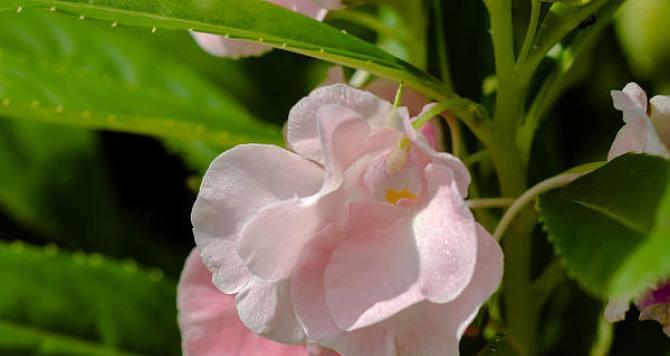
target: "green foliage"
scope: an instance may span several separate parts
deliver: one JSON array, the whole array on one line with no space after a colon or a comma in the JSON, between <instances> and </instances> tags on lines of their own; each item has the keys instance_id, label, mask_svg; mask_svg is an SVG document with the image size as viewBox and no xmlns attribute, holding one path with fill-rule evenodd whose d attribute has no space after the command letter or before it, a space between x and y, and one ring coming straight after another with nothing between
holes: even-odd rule
<instances>
[{"instance_id":1,"label":"green foliage","mask_svg":"<svg viewBox=\"0 0 670 356\"><path fill-rule=\"evenodd\" d=\"M667 20L667 15L670 11L670 0L636 0L626 2L622 7L616 23L616 29L625 53L635 74L642 76L650 80L657 80L660 73L665 81L670 80L670 73L666 70L670 64L670 25Z\"/></svg>"},{"instance_id":2,"label":"green foliage","mask_svg":"<svg viewBox=\"0 0 670 356\"><path fill-rule=\"evenodd\" d=\"M603 167L563 188L543 195L539 199L538 204L544 225L570 273L585 289L598 296L634 296L650 284L670 275L670 263L666 260L670 249L670 235L668 231L668 217L670 213L670 165L667 160L646 155L627 155L614 160Z\"/></svg>"},{"instance_id":3,"label":"green foliage","mask_svg":"<svg viewBox=\"0 0 670 356\"><path fill-rule=\"evenodd\" d=\"M41 249L17 243L7 244L1 243L0 248L0 333L0 354L15 355L123 355L133 354L154 355L177 355L179 348L179 334L176 326L175 297L175 282L166 280L158 270L146 270L139 268L132 262L119 263L97 255L59 253L54 246Z\"/></svg>"},{"instance_id":4,"label":"green foliage","mask_svg":"<svg viewBox=\"0 0 670 356\"><path fill-rule=\"evenodd\" d=\"M53 9L75 15L117 23L144 27L148 30L191 30L214 33L236 38L262 42L268 45L353 67L366 70L372 73L403 81L433 97L444 99L453 97L453 93L448 91L434 78L375 46L322 23L260 0L227 0L211 1L199 0L186 2L178 0L166 0L155 2L128 0L55 0L28 0L20 3L11 2L22 7L22 12L31 7Z\"/></svg>"},{"instance_id":5,"label":"green foliage","mask_svg":"<svg viewBox=\"0 0 670 356\"><path fill-rule=\"evenodd\" d=\"M222 92L181 63L169 59L167 54L110 28L99 26L87 26L85 32L74 19L55 14L31 13L0 13L0 115L12 118L43 121L91 128L106 129L153 135L161 137L200 140L221 145L231 145L250 141L263 142L280 142L281 137L278 129L258 122L231 97Z\"/></svg>"}]
</instances>

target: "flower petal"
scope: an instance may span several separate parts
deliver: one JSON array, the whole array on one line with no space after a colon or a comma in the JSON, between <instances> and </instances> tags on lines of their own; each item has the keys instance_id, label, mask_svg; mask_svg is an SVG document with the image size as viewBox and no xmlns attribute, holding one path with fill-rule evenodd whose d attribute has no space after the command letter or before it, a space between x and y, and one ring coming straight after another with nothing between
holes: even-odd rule
<instances>
[{"instance_id":1,"label":"flower petal","mask_svg":"<svg viewBox=\"0 0 670 356\"><path fill-rule=\"evenodd\" d=\"M646 113L647 109L647 97L645 91L640 86L632 82L626 85L622 91L612 91L611 95L613 99L614 107L618 110L626 112L627 111L636 111ZM625 116L623 120L626 120Z\"/></svg>"},{"instance_id":2,"label":"flower petal","mask_svg":"<svg viewBox=\"0 0 670 356\"><path fill-rule=\"evenodd\" d=\"M305 335L302 327L296 318L290 298L290 285L288 281L273 282L256 279L254 283L237 295L237 308L241 321L251 330L255 333L276 341L289 344L305 343Z\"/></svg>"},{"instance_id":3,"label":"flower petal","mask_svg":"<svg viewBox=\"0 0 670 356\"><path fill-rule=\"evenodd\" d=\"M629 308L630 302L630 297L625 297L623 298L614 298L610 299L605 309L604 314L606 320L611 323L624 320L625 319L625 315Z\"/></svg>"},{"instance_id":4,"label":"flower petal","mask_svg":"<svg viewBox=\"0 0 670 356\"><path fill-rule=\"evenodd\" d=\"M342 232L344 240L331 254L324 276L324 283L326 303L335 322L340 329L348 331L365 327L383 320L424 299L418 284L420 277L420 259L415 241L410 230L411 216L402 216L403 210L385 203L359 205L354 214L345 222L346 226ZM361 216L369 217L364 221ZM369 219L374 215L378 216L374 219Z\"/></svg>"},{"instance_id":5,"label":"flower petal","mask_svg":"<svg viewBox=\"0 0 670 356\"><path fill-rule=\"evenodd\" d=\"M655 96L650 100L651 108L651 120L661 140L669 151L670 149L670 96Z\"/></svg>"},{"instance_id":6,"label":"flower petal","mask_svg":"<svg viewBox=\"0 0 670 356\"><path fill-rule=\"evenodd\" d=\"M192 211L192 220L196 243L200 248L204 262L214 274L214 282L223 292L236 293L248 282L251 276L237 254L237 242L240 228L260 209L286 199L314 194L322 183L323 170L316 165L288 151L269 145L240 145L226 152L213 161L202 182L201 189ZM301 179L295 179L298 174Z\"/></svg>"},{"instance_id":7,"label":"flower petal","mask_svg":"<svg viewBox=\"0 0 670 356\"><path fill-rule=\"evenodd\" d=\"M285 345L274 342L254 334L241 323L235 308L235 301L233 296L224 294L217 290L211 281L211 274L203 264L196 248L187 259L179 282L178 293L179 324L182 334L182 344L184 356L235 356L239 355L262 356L282 356L303 355L307 354L305 347L301 345Z\"/></svg>"},{"instance_id":8,"label":"flower petal","mask_svg":"<svg viewBox=\"0 0 670 356\"><path fill-rule=\"evenodd\" d=\"M292 293L297 314L304 326L309 338L344 355L407 356L411 355L458 354L459 339L476 315L480 307L498 287L502 278L503 264L503 256L499 245L481 226L477 225L477 266L470 283L457 299L445 304L424 302L413 305L385 321L363 328L347 332L339 329L328 309L326 303L324 283L322 277L326 268L328 259L341 240L337 230L332 227L320 238L312 241L301 257L292 285Z\"/></svg>"},{"instance_id":9,"label":"flower petal","mask_svg":"<svg viewBox=\"0 0 670 356\"><path fill-rule=\"evenodd\" d=\"M324 155L319 137L318 121L317 119L320 108L327 105L336 105L349 109L367 120L374 126L382 126L392 109L391 104L370 93L352 88L343 84L335 84L318 88L313 91L309 95L298 102L290 111L288 122L288 143L295 152L307 158L323 164L324 160Z\"/></svg>"},{"instance_id":10,"label":"flower petal","mask_svg":"<svg viewBox=\"0 0 670 356\"><path fill-rule=\"evenodd\" d=\"M320 4L319 1L311 0L268 0L275 4L286 8L291 10L313 18L320 21L324 19L327 14L327 9L331 7L322 6L325 5L334 5L332 4Z\"/></svg>"},{"instance_id":11,"label":"flower petal","mask_svg":"<svg viewBox=\"0 0 670 356\"><path fill-rule=\"evenodd\" d=\"M326 105L319 110L319 121L320 139L326 161L326 176L324 184L318 193L303 199L293 199L282 202L259 212L257 216L245 226L241 234L238 252L243 261L252 273L259 277L269 280L280 280L288 277L303 246L319 230L326 224L336 220L340 216L347 197L341 189L344 171L367 149L370 130L369 124L354 112L344 107L333 105Z\"/></svg>"},{"instance_id":12,"label":"flower petal","mask_svg":"<svg viewBox=\"0 0 670 356\"><path fill-rule=\"evenodd\" d=\"M193 32L192 35L198 45L208 53L214 56L238 59L242 57L259 56L268 52L273 48L255 43L250 41L234 39L228 39L223 36L213 34Z\"/></svg>"},{"instance_id":13,"label":"flower petal","mask_svg":"<svg viewBox=\"0 0 670 356\"><path fill-rule=\"evenodd\" d=\"M426 167L425 172L428 188L427 200L428 204L418 212L413 221L414 236L421 259L421 290L428 300L437 303L446 303L458 297L471 280L477 263L477 228L472 214L459 194L453 173L449 168L434 163Z\"/></svg>"},{"instance_id":14,"label":"flower petal","mask_svg":"<svg viewBox=\"0 0 670 356\"><path fill-rule=\"evenodd\" d=\"M404 120L403 124L405 134L410 140L419 153L425 155L430 162L447 167L452 170L460 195L464 198L468 196L468 189L471 179L469 172L465 166L459 158L446 152L437 152L425 141L425 137L419 134L413 127L410 120Z\"/></svg>"}]
</instances>

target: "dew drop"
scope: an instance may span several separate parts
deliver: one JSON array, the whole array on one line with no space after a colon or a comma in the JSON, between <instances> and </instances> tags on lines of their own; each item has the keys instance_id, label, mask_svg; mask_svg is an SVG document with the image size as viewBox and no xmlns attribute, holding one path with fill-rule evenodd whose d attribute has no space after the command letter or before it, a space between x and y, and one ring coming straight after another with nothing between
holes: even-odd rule
<instances>
[{"instance_id":1,"label":"dew drop","mask_svg":"<svg viewBox=\"0 0 670 356\"><path fill-rule=\"evenodd\" d=\"M230 34L226 33L225 35L224 33L224 38L230 38Z\"/></svg>"},{"instance_id":2,"label":"dew drop","mask_svg":"<svg viewBox=\"0 0 670 356\"><path fill-rule=\"evenodd\" d=\"M16 11L17 13L21 13L23 11L23 7L22 6L18 6L17 10Z\"/></svg>"},{"instance_id":3,"label":"dew drop","mask_svg":"<svg viewBox=\"0 0 670 356\"><path fill-rule=\"evenodd\" d=\"M83 14L79 16L79 20L85 20L85 14L84 16Z\"/></svg>"},{"instance_id":4,"label":"dew drop","mask_svg":"<svg viewBox=\"0 0 670 356\"><path fill-rule=\"evenodd\" d=\"M112 23L111 26L112 28L113 26L113 28L118 26L118 21L117 23L116 21Z\"/></svg>"},{"instance_id":5,"label":"dew drop","mask_svg":"<svg viewBox=\"0 0 670 356\"><path fill-rule=\"evenodd\" d=\"M157 29L154 25L151 30L151 33L156 33L157 31Z\"/></svg>"},{"instance_id":6,"label":"dew drop","mask_svg":"<svg viewBox=\"0 0 670 356\"><path fill-rule=\"evenodd\" d=\"M51 12L55 12L56 11L56 7L52 6L53 7L50 7L49 11Z\"/></svg>"}]
</instances>

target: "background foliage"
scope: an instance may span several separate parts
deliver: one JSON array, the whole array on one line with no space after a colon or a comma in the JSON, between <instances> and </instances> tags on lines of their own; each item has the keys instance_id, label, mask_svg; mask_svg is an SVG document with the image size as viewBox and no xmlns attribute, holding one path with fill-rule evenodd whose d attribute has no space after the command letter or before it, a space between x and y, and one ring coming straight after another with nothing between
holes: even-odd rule
<instances>
[{"instance_id":1,"label":"background foliage","mask_svg":"<svg viewBox=\"0 0 670 356\"><path fill-rule=\"evenodd\" d=\"M487 11L482 1L426 1L417 9L402 1L381 1L355 9L361 13L398 24L398 30L426 41L389 38L343 14L333 13L323 25L261 3L250 8L268 21L249 24L244 17L222 9L248 6L244 0L196 1L95 1L101 8L85 6L88 2L69 0L0 0L0 73L0 354L69 355L168 355L180 353L173 290L184 259L193 245L189 216L199 179L211 159L227 147L244 142L282 143L281 127L292 104L325 79L330 63L293 53L277 50L263 57L234 61L208 56L194 44L187 30L193 28L244 38L262 38L269 44L314 57L360 68L409 83L440 99L455 99L476 133L482 109L461 97L480 103L491 113L497 88ZM537 353L548 355L605 355L630 355L670 355L670 341L653 322L638 322L635 310L612 331L601 319L605 294L638 291L649 281L668 276L670 196L667 160L628 155L560 190L544 194L539 201L544 230L536 227L532 241L532 269L541 306ZM585 44L578 51L558 50L542 62L530 91L544 99L544 104L528 110L532 129L537 128L528 160L530 182L534 183L583 163L603 160L622 120L612 107L609 92L634 79L651 92L670 94L670 23L663 18L670 6L668 0L634 0L626 2L612 24L598 13L582 21L568 4L554 15L579 20L568 42ZM515 354L503 336L489 346L480 338L466 338L462 344L464 354ZM492 163L484 159L472 166L481 196L498 195ZM584 202L615 214L592 214L591 231L568 221L590 218L578 211ZM441 37L445 37L451 75L446 76L439 54ZM530 1L514 0L516 18L528 18ZM480 149L473 134L466 132L466 148L472 152ZM208 10L231 14L209 22L203 20ZM527 23L519 20L515 35L521 44ZM443 87L435 77L451 82L459 98ZM477 322L504 318L493 310ZM130 10L123 17L107 8L111 5ZM150 15L172 13L157 23ZM617 247L610 237L629 237ZM606 258L595 263L588 258L604 253ZM488 328L487 335L504 334L503 330ZM188 4L215 4L213 9ZM541 38L553 38L549 30Z\"/></svg>"}]
</instances>

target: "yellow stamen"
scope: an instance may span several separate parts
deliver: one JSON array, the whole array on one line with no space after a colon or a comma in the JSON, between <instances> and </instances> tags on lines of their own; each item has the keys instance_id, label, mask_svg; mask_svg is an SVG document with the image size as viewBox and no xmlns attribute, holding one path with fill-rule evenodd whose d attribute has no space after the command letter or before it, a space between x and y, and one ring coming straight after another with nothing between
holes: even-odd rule
<instances>
[{"instance_id":1,"label":"yellow stamen","mask_svg":"<svg viewBox=\"0 0 670 356\"><path fill-rule=\"evenodd\" d=\"M394 205L396 205L399 200L404 199L409 199L413 200L417 199L416 195L411 192L406 188L402 188L404 189L400 191L397 191L393 189L389 189L386 191L385 198L388 202Z\"/></svg>"}]
</instances>

